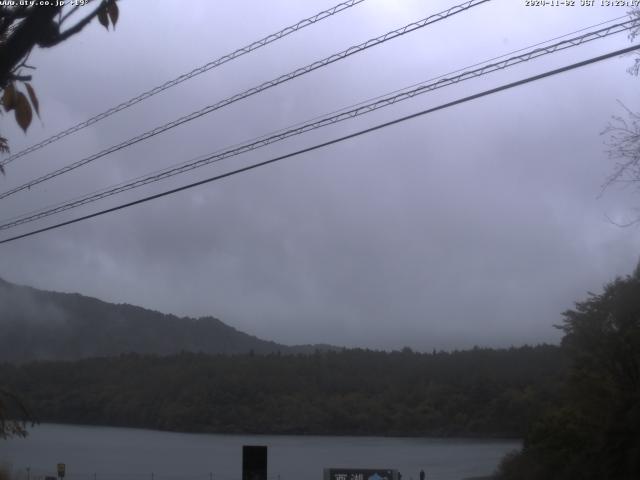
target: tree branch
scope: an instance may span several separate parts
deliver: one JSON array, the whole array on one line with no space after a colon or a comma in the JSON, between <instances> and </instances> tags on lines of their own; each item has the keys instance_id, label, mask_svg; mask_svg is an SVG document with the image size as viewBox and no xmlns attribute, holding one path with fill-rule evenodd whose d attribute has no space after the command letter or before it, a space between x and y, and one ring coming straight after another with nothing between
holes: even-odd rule
<instances>
[{"instance_id":1,"label":"tree branch","mask_svg":"<svg viewBox=\"0 0 640 480\"><path fill-rule=\"evenodd\" d=\"M37 42L37 39L50 32L54 23L53 19L61 7L42 6L35 9L25 18L20 23L0 47L0 88L6 84L9 75L14 69L17 64L30 52Z\"/></svg>"},{"instance_id":2,"label":"tree branch","mask_svg":"<svg viewBox=\"0 0 640 480\"><path fill-rule=\"evenodd\" d=\"M31 75L22 75L10 74L9 77L9 79L13 81L14 80L25 82L33 80Z\"/></svg>"},{"instance_id":3,"label":"tree branch","mask_svg":"<svg viewBox=\"0 0 640 480\"><path fill-rule=\"evenodd\" d=\"M76 5L76 6L72 8L65 14L61 17L58 23L59 26L63 26L62 25L67 18L77 11L80 6L81 5Z\"/></svg>"},{"instance_id":4,"label":"tree branch","mask_svg":"<svg viewBox=\"0 0 640 480\"><path fill-rule=\"evenodd\" d=\"M56 45L61 42L78 33L88 25L97 15L101 9L106 8L107 0L102 0L99 6L81 20L75 25L64 32L63 33L59 33L50 39L47 40L47 42L38 42L38 45L42 47L50 47Z\"/></svg>"}]
</instances>

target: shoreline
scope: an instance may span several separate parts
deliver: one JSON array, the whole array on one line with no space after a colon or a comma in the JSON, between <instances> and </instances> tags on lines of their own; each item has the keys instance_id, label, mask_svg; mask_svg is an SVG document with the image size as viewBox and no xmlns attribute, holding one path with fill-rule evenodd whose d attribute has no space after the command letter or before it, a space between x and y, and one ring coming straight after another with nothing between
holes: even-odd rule
<instances>
[{"instance_id":1,"label":"shoreline","mask_svg":"<svg viewBox=\"0 0 640 480\"><path fill-rule=\"evenodd\" d=\"M101 424L47 421L43 421L31 426L27 426L27 432L40 426L54 426L86 428L104 428L126 430L124 429L144 432L165 433L183 435L206 435L238 437L238 436L271 437L331 438L329 437L346 438L352 438L371 439L375 438L390 439L418 439L444 441L461 441L472 442L476 441L485 443L495 441L496 443L522 441L522 437L509 436L453 435L423 435L419 436L411 435L394 435L372 434L367 435L332 433L275 433L233 432L200 431L186 430L168 430L158 429L136 426ZM482 476L477 479L469 479L472 480L482 480Z\"/></svg>"}]
</instances>

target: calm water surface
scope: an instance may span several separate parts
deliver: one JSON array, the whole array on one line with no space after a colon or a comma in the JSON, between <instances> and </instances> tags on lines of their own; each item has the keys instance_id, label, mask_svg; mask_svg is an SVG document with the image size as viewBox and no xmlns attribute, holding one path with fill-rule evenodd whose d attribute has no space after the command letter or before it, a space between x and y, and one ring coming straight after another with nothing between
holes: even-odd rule
<instances>
[{"instance_id":1,"label":"calm water surface","mask_svg":"<svg viewBox=\"0 0 640 480\"><path fill-rule=\"evenodd\" d=\"M323 467L397 468L402 474L404 480L417 480L420 469L425 468L428 480L460 480L467 477L486 475L492 473L505 453L520 447L520 442L509 440L487 440L412 438L303 436L272 436L185 434L136 429L45 424L34 427L27 438L0 442L0 463L10 464L18 480L38 480L39 475L55 475L55 466L59 461L67 464L67 480L236 480L241 478L241 445L268 445L269 477L274 480L321 480Z\"/></svg>"}]
</instances>

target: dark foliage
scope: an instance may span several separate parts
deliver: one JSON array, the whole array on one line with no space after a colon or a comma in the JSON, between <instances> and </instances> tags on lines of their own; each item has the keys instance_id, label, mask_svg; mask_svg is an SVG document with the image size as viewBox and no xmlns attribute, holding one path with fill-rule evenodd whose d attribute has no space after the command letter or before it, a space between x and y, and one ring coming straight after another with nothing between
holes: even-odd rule
<instances>
[{"instance_id":1,"label":"dark foliage","mask_svg":"<svg viewBox=\"0 0 640 480\"><path fill-rule=\"evenodd\" d=\"M600 295L591 294L589 299L576 304L575 309L565 312L562 328L566 334L562 344L570 356L572 364L562 400L556 408L536 420L527 434L522 453L505 458L501 470L501 479L561 480L626 480L640 478L640 266L631 276L617 279L606 286Z\"/></svg>"},{"instance_id":2,"label":"dark foliage","mask_svg":"<svg viewBox=\"0 0 640 480\"><path fill-rule=\"evenodd\" d=\"M35 421L21 399L21 398L10 391L0 388L0 439L4 439L14 437L23 437L27 435L27 427L29 423L33 425Z\"/></svg>"},{"instance_id":3,"label":"dark foliage","mask_svg":"<svg viewBox=\"0 0 640 480\"><path fill-rule=\"evenodd\" d=\"M183 431L215 432L305 434L521 436L532 419L557 401L557 393L565 363L562 350L552 345L504 350L476 349L451 353L417 354L408 350L390 353L361 350L319 352L311 355L257 355L215 356L187 353L166 357L131 354L113 358L88 359L74 362L37 362L19 366L7 364L0 366L0 378L22 394L43 421L130 426Z\"/></svg>"},{"instance_id":4,"label":"dark foliage","mask_svg":"<svg viewBox=\"0 0 640 480\"><path fill-rule=\"evenodd\" d=\"M110 23L114 29L119 16L119 8L114 0L87 0L75 5L65 2L41 2L48 5L41 5L36 2L4 2L0 7L0 91L0 105L7 112L14 112L16 122L25 132L31 123L34 111L39 116L39 102L34 89L30 82L33 76L24 72L32 72L35 68L27 64L27 60L32 50L37 47L48 48L59 44L79 33L95 18L108 30ZM8 140L0 135L0 154L9 152ZM83 15L76 14L80 6L85 6L93 1L95 8L83 8ZM4 166L0 163L0 173L5 174Z\"/></svg>"}]
</instances>

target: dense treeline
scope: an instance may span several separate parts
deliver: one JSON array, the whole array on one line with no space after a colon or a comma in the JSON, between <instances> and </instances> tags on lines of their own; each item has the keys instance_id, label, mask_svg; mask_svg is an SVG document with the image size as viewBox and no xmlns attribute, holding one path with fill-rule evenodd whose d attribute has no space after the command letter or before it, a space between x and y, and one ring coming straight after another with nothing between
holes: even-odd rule
<instances>
[{"instance_id":1,"label":"dense treeline","mask_svg":"<svg viewBox=\"0 0 640 480\"><path fill-rule=\"evenodd\" d=\"M525 438L522 452L511 455L503 461L499 478L506 480L627 480L640 479L640 264L631 276L619 278L605 286L603 293L598 295L592 294L586 301L578 302L575 308L564 313L563 329L565 333L562 344L571 361L570 371L557 405L534 420Z\"/></svg>"},{"instance_id":2,"label":"dense treeline","mask_svg":"<svg viewBox=\"0 0 640 480\"><path fill-rule=\"evenodd\" d=\"M391 353L362 350L318 352L314 355L243 355L231 356L184 353L167 357L133 354L68 362L37 362L18 366L9 364L0 365L0 378L15 391L19 392L41 421L144 427L180 431L242 433L512 436L521 436L531 420L556 403L566 364L564 353L559 347L545 345L501 350L479 349L447 353L419 354L406 350Z\"/></svg>"}]
</instances>

